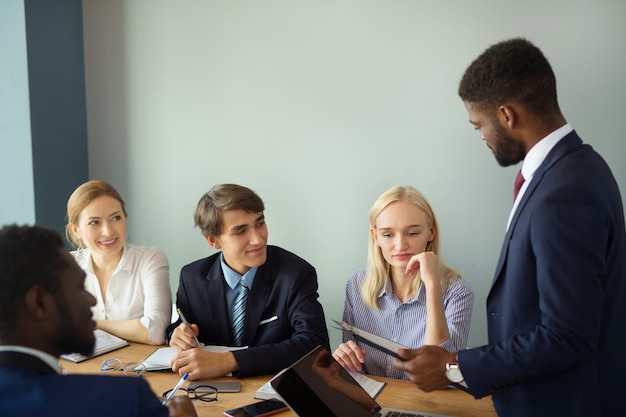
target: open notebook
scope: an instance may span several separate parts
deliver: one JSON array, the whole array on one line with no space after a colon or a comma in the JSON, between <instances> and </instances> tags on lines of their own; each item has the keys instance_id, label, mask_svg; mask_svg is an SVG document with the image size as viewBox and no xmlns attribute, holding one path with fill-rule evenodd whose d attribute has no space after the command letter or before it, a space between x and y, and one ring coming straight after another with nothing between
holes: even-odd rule
<instances>
[{"instance_id":1,"label":"open notebook","mask_svg":"<svg viewBox=\"0 0 626 417\"><path fill-rule=\"evenodd\" d=\"M160 347L142 361L148 371L166 370L170 368L171 361L178 351L171 347ZM201 349L211 352L226 352L248 348L247 346L241 347L222 346L212 345L204 345Z\"/></svg>"},{"instance_id":2,"label":"open notebook","mask_svg":"<svg viewBox=\"0 0 626 417\"><path fill-rule=\"evenodd\" d=\"M272 386L278 393L283 401L300 417L332 416L339 417L386 417L400 415L404 417L451 417L424 412L387 408L382 408L339 364L325 348L319 346L290 367L275 376L270 382Z\"/></svg>"},{"instance_id":3,"label":"open notebook","mask_svg":"<svg viewBox=\"0 0 626 417\"><path fill-rule=\"evenodd\" d=\"M78 353L64 354L60 357L66 360L77 363L103 354L129 345L127 341L97 328L94 333L96 340L94 351L90 356L82 355Z\"/></svg>"}]
</instances>

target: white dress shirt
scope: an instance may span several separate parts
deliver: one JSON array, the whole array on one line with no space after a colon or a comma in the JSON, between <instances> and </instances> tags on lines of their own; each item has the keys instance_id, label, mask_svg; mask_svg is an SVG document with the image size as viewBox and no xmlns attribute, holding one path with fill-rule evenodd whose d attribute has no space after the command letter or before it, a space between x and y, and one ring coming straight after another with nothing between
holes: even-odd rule
<instances>
[{"instance_id":1,"label":"white dress shirt","mask_svg":"<svg viewBox=\"0 0 626 417\"><path fill-rule=\"evenodd\" d=\"M537 169L543 162L548 154L559 141L573 130L572 126L569 124L565 124L545 137L533 146L527 154L524 159L521 171L525 181L522 185L516 199L515 199L507 224L507 231L511 222L511 221L519 203L532 179L534 174Z\"/></svg>"},{"instance_id":2,"label":"white dress shirt","mask_svg":"<svg viewBox=\"0 0 626 417\"><path fill-rule=\"evenodd\" d=\"M94 272L89 249L85 249L71 252L79 265L86 273L85 288L96 297L97 303L92 309L94 320L126 320L139 318L142 325L149 330L149 340L162 345L165 341L165 331L171 320L172 302L169 280L169 263L163 252L155 248L126 244L122 257L112 276L106 291L106 303L103 300L98 279Z\"/></svg>"}]
</instances>

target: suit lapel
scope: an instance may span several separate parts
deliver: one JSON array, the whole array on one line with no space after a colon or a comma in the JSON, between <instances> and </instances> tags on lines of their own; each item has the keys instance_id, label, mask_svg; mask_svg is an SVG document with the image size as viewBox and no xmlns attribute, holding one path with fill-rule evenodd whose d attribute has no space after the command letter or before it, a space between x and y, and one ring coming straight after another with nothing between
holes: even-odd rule
<instances>
[{"instance_id":1,"label":"suit lapel","mask_svg":"<svg viewBox=\"0 0 626 417\"><path fill-rule=\"evenodd\" d=\"M272 289L276 274L275 270L275 253L272 247L267 246L267 261L258 269L248 297L244 329L243 345L250 345L255 339L259 322L266 317L261 317L264 313L266 302ZM227 286L218 255L207 275L203 298L207 300L208 315L217 318L213 321L219 340L229 340L228 345L235 346L232 328L232 324L228 318L229 314L225 295Z\"/></svg>"},{"instance_id":2,"label":"suit lapel","mask_svg":"<svg viewBox=\"0 0 626 417\"><path fill-rule=\"evenodd\" d=\"M492 284L492 289L501 274L508 252L509 243L520 216L536 189L541 183L545 174L555 163L572 150L582 145L582 141L574 130L557 143L534 173L532 179L523 195L513 216L507 232L504 239L499 259L496 268Z\"/></svg>"},{"instance_id":3,"label":"suit lapel","mask_svg":"<svg viewBox=\"0 0 626 417\"><path fill-rule=\"evenodd\" d=\"M229 345L234 345L234 341L232 332L232 328L229 318L225 294L226 288L226 284L220 261L218 257L211 267L206 278L207 286L206 284L204 297L207 301L207 305L209 316L212 320L219 340L230 340Z\"/></svg>"},{"instance_id":4,"label":"suit lapel","mask_svg":"<svg viewBox=\"0 0 626 417\"><path fill-rule=\"evenodd\" d=\"M265 306L273 285L276 274L273 270L274 268L274 258L272 249L268 245L267 250L267 260L257 271L251 291L248 298L243 340L243 345L250 345L255 339L256 334L259 327L258 325L260 321L268 317L262 317L265 310Z\"/></svg>"}]
</instances>

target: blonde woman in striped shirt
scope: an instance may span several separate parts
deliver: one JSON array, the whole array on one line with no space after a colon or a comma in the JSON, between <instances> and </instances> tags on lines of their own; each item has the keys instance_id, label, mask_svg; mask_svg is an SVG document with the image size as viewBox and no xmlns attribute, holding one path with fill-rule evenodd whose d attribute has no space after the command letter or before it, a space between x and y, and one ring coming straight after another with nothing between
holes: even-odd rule
<instances>
[{"instance_id":1,"label":"blonde woman in striped shirt","mask_svg":"<svg viewBox=\"0 0 626 417\"><path fill-rule=\"evenodd\" d=\"M355 272L347 283L343 320L349 324L411 348L427 345L438 345L449 351L456 351L466 347L473 307L474 293L469 285L457 272L443 264L439 256L439 231L435 215L429 203L418 190L410 186L395 186L381 195L370 210L370 230L367 268ZM344 368L363 372L368 374L399 379L408 379L404 372L394 369L392 357L353 339L349 332L344 332L343 341L332 355Z\"/></svg>"}]
</instances>

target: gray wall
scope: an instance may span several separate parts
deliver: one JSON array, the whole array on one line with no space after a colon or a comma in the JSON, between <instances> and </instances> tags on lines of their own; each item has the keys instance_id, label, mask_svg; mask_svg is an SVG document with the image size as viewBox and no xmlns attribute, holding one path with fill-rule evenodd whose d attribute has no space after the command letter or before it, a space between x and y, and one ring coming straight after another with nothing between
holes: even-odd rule
<instances>
[{"instance_id":1,"label":"gray wall","mask_svg":"<svg viewBox=\"0 0 626 417\"><path fill-rule=\"evenodd\" d=\"M32 153L30 134L27 58L24 9L22 0L8 0L0 2L0 191L0 225L11 223L33 223L35 219Z\"/></svg>"},{"instance_id":2,"label":"gray wall","mask_svg":"<svg viewBox=\"0 0 626 417\"><path fill-rule=\"evenodd\" d=\"M328 319L342 317L344 284L354 270L365 265L369 207L381 192L396 184L411 184L424 191L440 219L444 259L468 279L477 293L470 346L486 342L485 302L512 201L512 183L518 167L500 168L471 125L455 90L464 69L487 46L505 38L524 35L543 49L557 73L562 109L579 134L605 156L622 188L626 191L626 146L623 136L623 114L626 107L626 3L621 0L496 2L490 1L290 1L83 1L90 177L110 180L127 199L130 241L162 248L170 258L172 287L176 290L179 270L185 264L213 252L193 225L192 214L199 197L217 182L236 182L255 189L265 201L271 242L293 251L317 266L321 297ZM331 344L339 343L339 332L332 330Z\"/></svg>"},{"instance_id":3,"label":"gray wall","mask_svg":"<svg viewBox=\"0 0 626 417\"><path fill-rule=\"evenodd\" d=\"M0 4L0 191L0 225L11 223L36 223L50 227L62 233L65 223L65 203L72 190L88 178L88 170L82 19L82 4L80 0L2 0Z\"/></svg>"}]
</instances>

